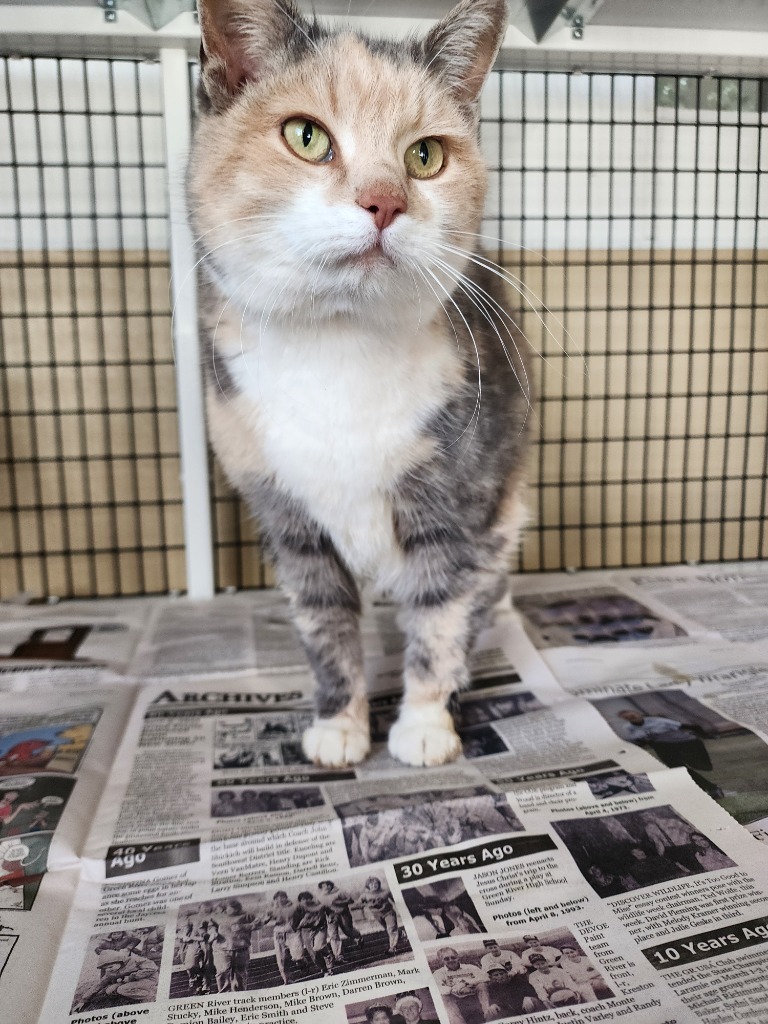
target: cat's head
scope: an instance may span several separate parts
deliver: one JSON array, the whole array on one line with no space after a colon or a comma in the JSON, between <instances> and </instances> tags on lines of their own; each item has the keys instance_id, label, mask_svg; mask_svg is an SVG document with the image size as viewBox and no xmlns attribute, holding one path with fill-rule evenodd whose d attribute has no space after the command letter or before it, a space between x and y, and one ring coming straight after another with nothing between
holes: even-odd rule
<instances>
[{"instance_id":1,"label":"cat's head","mask_svg":"<svg viewBox=\"0 0 768 1024\"><path fill-rule=\"evenodd\" d=\"M395 43L369 40L351 31L332 31L304 18L290 0L201 0L201 107L189 175L190 204L204 265L234 305L255 316L306 318L332 316L385 320L396 314L422 316L454 285L453 275L467 260L453 249L473 249L485 199L486 172L477 141L478 97L502 40L506 19L506 0L463 0L422 39Z\"/></svg>"}]
</instances>

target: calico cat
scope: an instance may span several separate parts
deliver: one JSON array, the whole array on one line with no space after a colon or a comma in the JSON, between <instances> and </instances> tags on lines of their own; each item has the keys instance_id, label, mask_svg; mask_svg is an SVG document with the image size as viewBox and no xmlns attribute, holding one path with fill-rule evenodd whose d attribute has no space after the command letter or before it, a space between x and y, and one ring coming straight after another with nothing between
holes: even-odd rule
<instances>
[{"instance_id":1,"label":"calico cat","mask_svg":"<svg viewBox=\"0 0 768 1024\"><path fill-rule=\"evenodd\" d=\"M525 346L506 311L501 274L477 247L487 176L477 141L479 94L500 46L506 22L506 0L463 0L420 41L384 42L307 20L289 0L200 0L201 54L200 108L188 177L189 204L199 247L210 439L227 474L258 519L316 679L316 719L303 736L304 753L318 765L339 766L360 762L369 751L369 727L359 623L359 581L372 581L400 602L408 615L403 700L388 740L391 755L411 765L438 765L462 752L452 714L453 695L468 684L468 654L488 612L506 591L507 572L525 514L522 498L531 394Z\"/></svg>"}]
</instances>

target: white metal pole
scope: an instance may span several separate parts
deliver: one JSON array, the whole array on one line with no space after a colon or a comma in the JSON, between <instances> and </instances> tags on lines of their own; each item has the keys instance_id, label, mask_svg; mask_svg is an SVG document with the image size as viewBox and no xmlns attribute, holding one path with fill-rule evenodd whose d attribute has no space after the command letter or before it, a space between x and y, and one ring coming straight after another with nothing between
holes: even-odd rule
<instances>
[{"instance_id":1,"label":"white metal pole","mask_svg":"<svg viewBox=\"0 0 768 1024\"><path fill-rule=\"evenodd\" d=\"M160 49L163 91L164 123L169 194L171 279L174 314L173 323L181 466L187 593L190 598L209 598L214 594L213 546L212 541L210 491L202 377L198 331L195 253L192 234L187 221L184 183L191 132L191 105L188 55L184 47Z\"/></svg>"}]
</instances>

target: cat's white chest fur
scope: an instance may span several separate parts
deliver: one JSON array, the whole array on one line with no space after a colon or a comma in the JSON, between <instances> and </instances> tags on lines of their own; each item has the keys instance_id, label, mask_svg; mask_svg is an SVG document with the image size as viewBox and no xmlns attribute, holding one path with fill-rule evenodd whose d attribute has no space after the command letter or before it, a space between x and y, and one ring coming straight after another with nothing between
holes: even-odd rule
<instances>
[{"instance_id":1,"label":"cat's white chest fur","mask_svg":"<svg viewBox=\"0 0 768 1024\"><path fill-rule=\"evenodd\" d=\"M438 332L420 331L395 341L318 326L311 338L271 327L261 340L227 362L240 392L253 404L253 423L266 465L283 489L304 502L309 512L326 529L351 571L385 586L393 585L401 567L401 554L395 541L389 492L397 480L424 450L423 427L444 397L459 370L457 353Z\"/></svg>"}]
</instances>

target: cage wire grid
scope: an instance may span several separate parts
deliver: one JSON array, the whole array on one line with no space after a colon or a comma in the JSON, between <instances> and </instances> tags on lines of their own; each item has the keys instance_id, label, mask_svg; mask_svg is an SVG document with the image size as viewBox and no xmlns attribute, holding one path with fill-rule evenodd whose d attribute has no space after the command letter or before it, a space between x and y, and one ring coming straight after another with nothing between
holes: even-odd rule
<instances>
[{"instance_id":1,"label":"cage wire grid","mask_svg":"<svg viewBox=\"0 0 768 1024\"><path fill-rule=\"evenodd\" d=\"M531 470L530 502L534 518L520 557L523 571L765 558L768 335L766 216L766 90L764 81L619 74L494 71L483 98L481 136L491 173L483 231L485 247L518 284L509 308L537 351L537 446ZM168 219L159 66L131 60L11 58L2 60L0 113L0 594L126 595L186 589L169 290ZM247 512L211 461L216 587L268 586L272 580Z\"/></svg>"}]
</instances>

